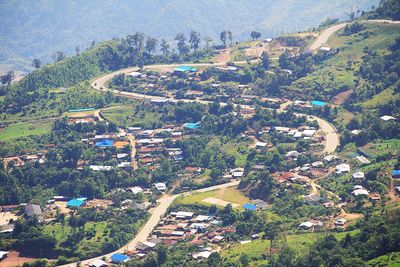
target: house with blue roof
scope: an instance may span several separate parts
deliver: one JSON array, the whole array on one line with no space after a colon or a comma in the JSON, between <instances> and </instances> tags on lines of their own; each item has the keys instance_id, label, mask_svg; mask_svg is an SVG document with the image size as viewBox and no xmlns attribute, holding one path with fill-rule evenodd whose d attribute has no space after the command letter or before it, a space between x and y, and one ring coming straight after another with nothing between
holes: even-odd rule
<instances>
[{"instance_id":1,"label":"house with blue roof","mask_svg":"<svg viewBox=\"0 0 400 267\"><path fill-rule=\"evenodd\" d=\"M111 257L111 262L114 263L118 264L127 262L130 258L128 256L121 254L116 253L118 254L113 254Z\"/></svg>"},{"instance_id":2,"label":"house with blue roof","mask_svg":"<svg viewBox=\"0 0 400 267\"><path fill-rule=\"evenodd\" d=\"M191 123L187 123L183 124L183 127L190 130L198 129L200 126L200 122L195 123L189 122Z\"/></svg>"},{"instance_id":3,"label":"house with blue roof","mask_svg":"<svg viewBox=\"0 0 400 267\"><path fill-rule=\"evenodd\" d=\"M247 203L243 205L243 208L246 210L253 211L257 209L256 205L250 204L251 203Z\"/></svg>"},{"instance_id":4,"label":"house with blue roof","mask_svg":"<svg viewBox=\"0 0 400 267\"><path fill-rule=\"evenodd\" d=\"M392 175L393 178L400 178L400 169L398 170L393 170Z\"/></svg>"},{"instance_id":5,"label":"house with blue roof","mask_svg":"<svg viewBox=\"0 0 400 267\"><path fill-rule=\"evenodd\" d=\"M82 207L86 205L86 202L87 198L74 198L76 199L71 199L71 200L67 202L67 207L73 209L80 209L78 208Z\"/></svg>"},{"instance_id":6,"label":"house with blue roof","mask_svg":"<svg viewBox=\"0 0 400 267\"><path fill-rule=\"evenodd\" d=\"M103 139L105 140L101 140L95 143L96 146L99 147L112 147L114 143L114 141L107 139Z\"/></svg>"}]
</instances>

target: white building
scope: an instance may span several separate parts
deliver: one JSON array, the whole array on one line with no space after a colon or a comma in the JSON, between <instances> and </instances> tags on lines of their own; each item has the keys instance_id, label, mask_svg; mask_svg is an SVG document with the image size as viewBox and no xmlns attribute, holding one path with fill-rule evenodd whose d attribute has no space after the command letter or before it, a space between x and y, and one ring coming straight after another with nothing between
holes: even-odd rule
<instances>
[{"instance_id":1,"label":"white building","mask_svg":"<svg viewBox=\"0 0 400 267\"><path fill-rule=\"evenodd\" d=\"M336 173L339 174L346 173L350 172L350 165L348 164L340 164L336 166Z\"/></svg>"},{"instance_id":2,"label":"white building","mask_svg":"<svg viewBox=\"0 0 400 267\"><path fill-rule=\"evenodd\" d=\"M159 191L166 191L167 189L167 187L165 183L154 183L153 186L155 188Z\"/></svg>"}]
</instances>

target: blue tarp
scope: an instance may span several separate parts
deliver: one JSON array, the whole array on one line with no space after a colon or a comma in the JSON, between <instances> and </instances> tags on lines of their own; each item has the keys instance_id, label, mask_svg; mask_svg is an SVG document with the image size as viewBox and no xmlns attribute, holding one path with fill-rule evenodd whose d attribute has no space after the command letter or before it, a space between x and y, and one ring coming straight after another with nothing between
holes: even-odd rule
<instances>
[{"instance_id":1,"label":"blue tarp","mask_svg":"<svg viewBox=\"0 0 400 267\"><path fill-rule=\"evenodd\" d=\"M125 255L121 254L113 254L111 257L111 261L114 263L123 263L127 261L128 259L129 261L129 257Z\"/></svg>"},{"instance_id":2,"label":"blue tarp","mask_svg":"<svg viewBox=\"0 0 400 267\"><path fill-rule=\"evenodd\" d=\"M400 170L393 170L392 175L393 176L397 176L395 177L399 176L400 178Z\"/></svg>"},{"instance_id":3,"label":"blue tarp","mask_svg":"<svg viewBox=\"0 0 400 267\"><path fill-rule=\"evenodd\" d=\"M256 210L257 207L255 207L257 206L249 203L247 203L243 205L243 207L245 210L249 210L252 211Z\"/></svg>"},{"instance_id":4,"label":"blue tarp","mask_svg":"<svg viewBox=\"0 0 400 267\"><path fill-rule=\"evenodd\" d=\"M328 104L327 102L319 101L313 100L315 101L311 101L311 104L315 106L324 106Z\"/></svg>"},{"instance_id":5,"label":"blue tarp","mask_svg":"<svg viewBox=\"0 0 400 267\"><path fill-rule=\"evenodd\" d=\"M196 129L200 127L200 124L198 123L186 123L182 126L185 128L190 129Z\"/></svg>"},{"instance_id":6,"label":"blue tarp","mask_svg":"<svg viewBox=\"0 0 400 267\"><path fill-rule=\"evenodd\" d=\"M80 109L72 109L68 111L70 112L78 112L91 111L96 109L93 108L84 108Z\"/></svg>"},{"instance_id":7,"label":"blue tarp","mask_svg":"<svg viewBox=\"0 0 400 267\"><path fill-rule=\"evenodd\" d=\"M193 72L197 71L197 69L193 67L187 66L179 66L175 68L174 67L174 71L179 72Z\"/></svg>"},{"instance_id":8,"label":"blue tarp","mask_svg":"<svg viewBox=\"0 0 400 267\"><path fill-rule=\"evenodd\" d=\"M84 204L85 202L85 200L82 200L82 198L78 199L71 199L71 200L67 202L67 207L78 208Z\"/></svg>"},{"instance_id":9,"label":"blue tarp","mask_svg":"<svg viewBox=\"0 0 400 267\"><path fill-rule=\"evenodd\" d=\"M95 143L97 144L94 144L98 147L109 147L113 146L114 142L112 140L104 139L106 140L102 140Z\"/></svg>"}]
</instances>

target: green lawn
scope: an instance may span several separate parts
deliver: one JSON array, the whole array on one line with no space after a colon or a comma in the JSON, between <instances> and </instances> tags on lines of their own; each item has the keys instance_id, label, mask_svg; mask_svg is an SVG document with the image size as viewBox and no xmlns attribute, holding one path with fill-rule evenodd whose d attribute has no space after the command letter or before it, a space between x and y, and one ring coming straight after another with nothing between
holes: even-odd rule
<instances>
[{"instance_id":1,"label":"green lawn","mask_svg":"<svg viewBox=\"0 0 400 267\"><path fill-rule=\"evenodd\" d=\"M394 90L395 89L391 87L389 88L384 90L367 101L363 103L362 104L363 107L368 108L375 108L380 106L386 103L391 100L399 99L400 98L400 94L396 94Z\"/></svg>"},{"instance_id":2,"label":"green lawn","mask_svg":"<svg viewBox=\"0 0 400 267\"><path fill-rule=\"evenodd\" d=\"M229 202L241 204L241 206L237 208L242 211L242 204L249 203L249 199L241 192L234 187L226 188L207 192L194 194L189 196L179 198L174 201L174 205L192 205L194 204L199 205L210 206L212 205L201 200L211 197L217 198Z\"/></svg>"},{"instance_id":3,"label":"green lawn","mask_svg":"<svg viewBox=\"0 0 400 267\"><path fill-rule=\"evenodd\" d=\"M0 141L5 141L22 137L24 137L32 135L40 135L48 133L52 130L53 121L40 121L42 122L37 122L35 123L31 122L27 122L15 124L11 125L0 131Z\"/></svg>"},{"instance_id":4,"label":"green lawn","mask_svg":"<svg viewBox=\"0 0 400 267\"><path fill-rule=\"evenodd\" d=\"M81 240L78 245L78 252L83 255L93 253L97 254L101 252L101 248L107 237L107 234L104 233L107 228L107 222L87 222L85 225L85 230L94 229L95 231L95 236L91 238L86 237ZM44 230L45 233L53 237L57 240L57 244L59 245L66 240L71 233L72 229L67 222L63 228L61 223L50 223L45 225Z\"/></svg>"},{"instance_id":5,"label":"green lawn","mask_svg":"<svg viewBox=\"0 0 400 267\"><path fill-rule=\"evenodd\" d=\"M269 249L270 244L269 240L264 240L260 238L249 243L241 245L242 244L235 244L226 249L221 252L221 258L226 259L239 258L243 254L247 254L250 258L255 260L251 266L259 266L266 263L265 260L262 260L262 256L267 249ZM287 245L292 249L299 255L305 255L309 250L311 245L315 243L320 239L329 234L328 232L324 233L310 233L287 235L286 237ZM359 231L357 230L354 231L337 233L333 233L336 238L341 239L345 237L348 233L355 234Z\"/></svg>"},{"instance_id":6,"label":"green lawn","mask_svg":"<svg viewBox=\"0 0 400 267\"><path fill-rule=\"evenodd\" d=\"M389 254L381 256L377 258L373 259L368 262L368 266L375 267L400 267L400 252L394 252Z\"/></svg>"},{"instance_id":7,"label":"green lawn","mask_svg":"<svg viewBox=\"0 0 400 267\"><path fill-rule=\"evenodd\" d=\"M136 111L137 104L133 104L129 106L118 107L111 109L102 111L102 114L107 120L116 124L119 126L139 126L152 128L151 127L156 124L159 123L161 114L153 112L146 110L141 110L137 112Z\"/></svg>"},{"instance_id":8,"label":"green lawn","mask_svg":"<svg viewBox=\"0 0 400 267\"><path fill-rule=\"evenodd\" d=\"M364 55L364 47L368 46L372 51L383 52L387 51L388 44L393 43L396 38L400 36L400 25L386 24L378 24L366 23L366 29L358 34L347 36L341 35L342 30L334 34L328 41L328 45L334 49L340 48L339 53L325 61L317 67L315 71L302 78L295 81L288 89L302 93L305 93L328 101L340 91L348 89L354 89L356 86L355 78L356 79L355 73L358 69ZM374 99L370 105L383 100ZM384 97L389 97L391 92L386 92L381 95L388 94ZM347 63L352 63L351 66Z\"/></svg>"}]
</instances>

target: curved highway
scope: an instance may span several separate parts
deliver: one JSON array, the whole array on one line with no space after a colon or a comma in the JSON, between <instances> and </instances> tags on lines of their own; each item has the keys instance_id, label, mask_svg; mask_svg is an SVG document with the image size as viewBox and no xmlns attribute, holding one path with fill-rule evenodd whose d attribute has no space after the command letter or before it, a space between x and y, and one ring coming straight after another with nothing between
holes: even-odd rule
<instances>
[{"instance_id":1,"label":"curved highway","mask_svg":"<svg viewBox=\"0 0 400 267\"><path fill-rule=\"evenodd\" d=\"M228 183L201 189L192 192L173 195L171 196L166 195L156 201L159 203L154 209L149 219L130 243L111 253L82 261L80 266L86 266L93 260L105 258L109 259L114 253L123 253L130 249L133 249L138 243L146 240L158 223L161 218L166 212L168 208L177 197L194 193L211 191L214 190L238 185L240 181L236 181ZM131 68L122 69L100 77L93 81L91 85L95 89L101 91L110 91L114 94L123 97L141 100L156 100L165 99L164 97L147 95L110 89L106 87L106 82L108 81L118 74L127 74L133 71L137 71L138 67L129 67ZM336 149L339 143L339 138L335 128L331 124L320 118L303 114L298 114L301 115L307 116L308 119L317 121L321 131L325 133L326 139L325 146L323 152L326 153L333 153ZM328 41L329 37L334 33L344 27L346 23L335 25L325 30L321 34L310 47L310 50L315 50ZM168 68L173 68L182 64L172 64L170 65L155 65L145 66L144 69L160 70ZM198 64L186 64L184 65L196 67L219 66L224 66L226 63L200 63ZM200 100L182 100L170 99L174 102L180 101L191 102L195 101L206 104L211 102ZM64 265L59 266L61 267L73 267L77 266L77 262ZM237 63L245 63L243 62L234 62ZM227 103L220 103L223 105ZM245 107L249 106L241 105ZM278 111L284 111L282 109Z\"/></svg>"}]
</instances>

